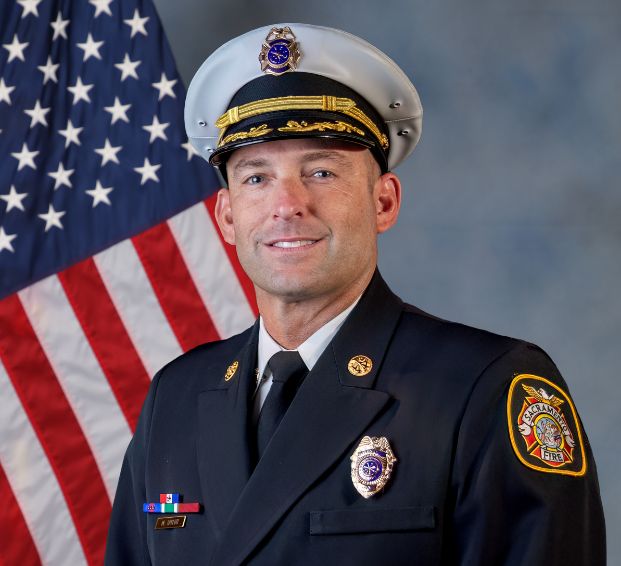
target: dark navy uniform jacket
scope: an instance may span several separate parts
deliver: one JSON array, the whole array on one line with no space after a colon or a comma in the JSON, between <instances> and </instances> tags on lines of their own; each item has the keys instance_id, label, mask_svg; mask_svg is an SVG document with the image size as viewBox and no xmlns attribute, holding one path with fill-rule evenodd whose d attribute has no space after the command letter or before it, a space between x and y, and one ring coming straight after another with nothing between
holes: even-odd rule
<instances>
[{"instance_id":1,"label":"dark navy uniform jacket","mask_svg":"<svg viewBox=\"0 0 621 566\"><path fill-rule=\"evenodd\" d=\"M604 523L595 466L587 438L567 396L559 408L564 415L566 449L573 438L572 462L555 469L529 452L532 448L513 423L521 408L536 402L522 387L513 388L517 413L508 410L507 401L514 378L522 374L545 378L543 396L568 390L548 355L534 345L438 319L400 301L376 273L367 291L306 378L256 468L249 448L254 445L249 406L255 382L258 325L231 339L198 347L168 364L155 376L134 437L127 451L113 508L106 557L106 565L333 565L547 565L600 565L605 563ZM363 436L386 436L398 460L383 491L365 500L352 485L350 457ZM181 493L185 502L201 502L201 514L188 514L185 528L154 530L157 515L143 513L143 502L159 502L159 493ZM350 358L364 354L374 363L371 372L359 378L347 370ZM226 369L236 361L240 364L232 378L225 381ZM520 421L535 423L534 409Z\"/></svg>"}]
</instances>

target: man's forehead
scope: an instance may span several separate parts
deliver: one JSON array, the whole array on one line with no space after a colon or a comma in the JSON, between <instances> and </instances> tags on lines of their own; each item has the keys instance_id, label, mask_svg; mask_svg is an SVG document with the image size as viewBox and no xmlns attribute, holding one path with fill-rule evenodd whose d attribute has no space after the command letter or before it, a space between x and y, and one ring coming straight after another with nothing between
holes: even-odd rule
<instances>
[{"instance_id":1,"label":"man's forehead","mask_svg":"<svg viewBox=\"0 0 621 566\"><path fill-rule=\"evenodd\" d=\"M227 168L237 170L241 168L269 164L285 158L305 162L323 159L346 163L363 157L373 159L369 150L359 145L332 139L310 138L301 139L283 140L265 142L241 147L232 153L227 164Z\"/></svg>"}]
</instances>

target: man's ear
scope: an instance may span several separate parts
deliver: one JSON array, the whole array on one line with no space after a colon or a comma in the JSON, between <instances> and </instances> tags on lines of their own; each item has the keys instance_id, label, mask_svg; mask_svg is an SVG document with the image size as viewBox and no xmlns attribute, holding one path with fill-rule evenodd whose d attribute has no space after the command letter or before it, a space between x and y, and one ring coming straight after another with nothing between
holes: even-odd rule
<instances>
[{"instance_id":1,"label":"man's ear","mask_svg":"<svg viewBox=\"0 0 621 566\"><path fill-rule=\"evenodd\" d=\"M231 245L235 245L235 233L230 202L230 191L226 188L222 188L218 191L215 209L215 217L224 240Z\"/></svg>"},{"instance_id":2,"label":"man's ear","mask_svg":"<svg viewBox=\"0 0 621 566\"><path fill-rule=\"evenodd\" d=\"M377 233L382 233L388 230L395 224L397 220L401 202L401 186L399 178L393 172L387 172L379 177L376 182L374 189L376 208L376 219Z\"/></svg>"}]
</instances>

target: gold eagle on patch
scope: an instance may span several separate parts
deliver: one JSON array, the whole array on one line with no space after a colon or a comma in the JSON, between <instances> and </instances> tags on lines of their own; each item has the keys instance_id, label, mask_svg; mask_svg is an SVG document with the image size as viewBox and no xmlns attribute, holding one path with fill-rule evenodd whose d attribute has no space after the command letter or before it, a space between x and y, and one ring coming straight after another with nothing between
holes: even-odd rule
<instances>
[{"instance_id":1,"label":"gold eagle on patch","mask_svg":"<svg viewBox=\"0 0 621 566\"><path fill-rule=\"evenodd\" d=\"M544 472L580 476L586 474L586 460L584 456L583 440L576 411L570 398L561 388L546 378L528 374L520 374L513 379L509 391L507 405L507 417L511 444L518 459L529 468Z\"/></svg>"}]
</instances>

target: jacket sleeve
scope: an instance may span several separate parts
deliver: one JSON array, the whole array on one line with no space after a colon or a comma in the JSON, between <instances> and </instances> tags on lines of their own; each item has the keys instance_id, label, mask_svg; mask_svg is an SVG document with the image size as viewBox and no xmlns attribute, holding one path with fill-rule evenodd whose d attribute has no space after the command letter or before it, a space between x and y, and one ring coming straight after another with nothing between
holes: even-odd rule
<instances>
[{"instance_id":1,"label":"jacket sleeve","mask_svg":"<svg viewBox=\"0 0 621 566\"><path fill-rule=\"evenodd\" d=\"M110 522L104 564L108 566L146 566L151 564L147 545L146 522L146 515L143 511L143 504L146 500L145 473L145 461L147 453L151 420L156 393L161 375L159 372L153 379L140 416L135 433L126 451L116 492Z\"/></svg>"},{"instance_id":2,"label":"jacket sleeve","mask_svg":"<svg viewBox=\"0 0 621 566\"><path fill-rule=\"evenodd\" d=\"M565 384L556 367L544 352L532 345L521 343L491 364L480 376L470 394L458 435L452 479L453 504L449 563L463 565L596 566L605 565L605 539L604 520L595 464L588 440Z\"/></svg>"}]
</instances>

